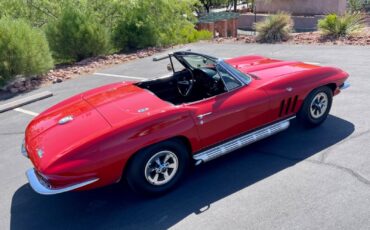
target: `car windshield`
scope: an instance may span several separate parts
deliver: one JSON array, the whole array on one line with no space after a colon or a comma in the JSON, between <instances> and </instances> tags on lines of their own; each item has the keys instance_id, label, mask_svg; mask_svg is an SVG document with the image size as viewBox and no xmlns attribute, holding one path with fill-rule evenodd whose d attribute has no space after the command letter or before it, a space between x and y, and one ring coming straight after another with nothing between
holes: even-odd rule
<instances>
[{"instance_id":1,"label":"car windshield","mask_svg":"<svg viewBox=\"0 0 370 230\"><path fill-rule=\"evenodd\" d=\"M183 55L182 57L193 69L205 67L215 67L216 61L206 57L198 55Z\"/></svg>"},{"instance_id":2,"label":"car windshield","mask_svg":"<svg viewBox=\"0 0 370 230\"><path fill-rule=\"evenodd\" d=\"M177 54L176 56L180 61L185 62L188 67L192 69L202 68L205 67L210 68L214 68L218 65L220 65L233 75L235 77L246 84L247 84L251 81L251 77L235 68L231 65L224 61L225 60L215 58L210 56L197 54L193 53L195 54Z\"/></svg>"}]
</instances>

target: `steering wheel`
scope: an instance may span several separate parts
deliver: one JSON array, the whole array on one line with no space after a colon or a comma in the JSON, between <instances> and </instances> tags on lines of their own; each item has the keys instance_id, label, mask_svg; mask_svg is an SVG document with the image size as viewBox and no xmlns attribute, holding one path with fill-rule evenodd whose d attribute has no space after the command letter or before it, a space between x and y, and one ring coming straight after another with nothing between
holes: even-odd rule
<instances>
[{"instance_id":1,"label":"steering wheel","mask_svg":"<svg viewBox=\"0 0 370 230\"><path fill-rule=\"evenodd\" d=\"M210 68L199 68L194 70L194 74L199 81L200 81L200 85L202 85L204 91L207 96L212 96L217 94L220 93L220 83L222 83L221 78L217 73L216 71Z\"/></svg>"},{"instance_id":2,"label":"steering wheel","mask_svg":"<svg viewBox=\"0 0 370 230\"><path fill-rule=\"evenodd\" d=\"M180 94L181 95L185 97L190 95L191 92L195 83L195 80L192 71L188 69L184 69L182 74L180 74L177 78L177 83L176 81L178 91ZM184 73L189 72L189 74L186 74Z\"/></svg>"}]
</instances>

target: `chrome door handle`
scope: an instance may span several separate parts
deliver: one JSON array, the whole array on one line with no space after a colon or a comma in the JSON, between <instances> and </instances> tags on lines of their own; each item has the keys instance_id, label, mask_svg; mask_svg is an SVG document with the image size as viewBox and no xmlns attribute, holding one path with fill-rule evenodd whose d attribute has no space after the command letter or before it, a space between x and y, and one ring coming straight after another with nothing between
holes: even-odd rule
<instances>
[{"instance_id":1,"label":"chrome door handle","mask_svg":"<svg viewBox=\"0 0 370 230\"><path fill-rule=\"evenodd\" d=\"M204 118L204 117L212 114L212 112L208 112L208 113L201 114L196 117L201 120Z\"/></svg>"}]
</instances>

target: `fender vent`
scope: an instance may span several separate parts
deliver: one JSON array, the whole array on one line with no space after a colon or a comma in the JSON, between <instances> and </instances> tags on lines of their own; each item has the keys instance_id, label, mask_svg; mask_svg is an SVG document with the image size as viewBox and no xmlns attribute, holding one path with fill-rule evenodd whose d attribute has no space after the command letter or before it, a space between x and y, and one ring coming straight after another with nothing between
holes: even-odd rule
<instances>
[{"instance_id":1,"label":"fender vent","mask_svg":"<svg viewBox=\"0 0 370 230\"><path fill-rule=\"evenodd\" d=\"M290 97L281 101L280 106L279 113L279 117L286 115L289 115L287 114L295 112L295 110L298 98L298 96L297 94L294 98Z\"/></svg>"}]
</instances>

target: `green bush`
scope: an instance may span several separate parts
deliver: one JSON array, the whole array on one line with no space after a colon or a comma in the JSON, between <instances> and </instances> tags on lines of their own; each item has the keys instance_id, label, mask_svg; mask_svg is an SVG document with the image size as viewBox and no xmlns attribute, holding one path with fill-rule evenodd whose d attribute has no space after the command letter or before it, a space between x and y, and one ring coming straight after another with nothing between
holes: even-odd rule
<instances>
[{"instance_id":1,"label":"green bush","mask_svg":"<svg viewBox=\"0 0 370 230\"><path fill-rule=\"evenodd\" d=\"M0 19L0 86L17 75L22 75L26 77L44 73L53 67L53 62L47 41L43 32L33 28L23 20L13 20L5 18Z\"/></svg>"},{"instance_id":2,"label":"green bush","mask_svg":"<svg viewBox=\"0 0 370 230\"><path fill-rule=\"evenodd\" d=\"M192 25L186 26L181 30L179 38L180 36L182 39L181 43L188 43L195 42L201 40L209 40L213 38L213 33L207 30L200 30L200 31L193 29L195 28Z\"/></svg>"},{"instance_id":3,"label":"green bush","mask_svg":"<svg viewBox=\"0 0 370 230\"><path fill-rule=\"evenodd\" d=\"M104 26L97 22L92 15L87 12L77 8L68 6L63 9L61 16L46 27L46 33L50 47L55 57L60 60L67 61L75 60L79 61L85 58L99 55L109 53L110 45L110 39L108 31L104 27Z\"/></svg>"},{"instance_id":4,"label":"green bush","mask_svg":"<svg viewBox=\"0 0 370 230\"><path fill-rule=\"evenodd\" d=\"M290 14L282 12L276 13L278 14L268 16L264 21L258 22L254 25L257 32L257 36L256 40L259 42L269 42L267 43L284 41L288 40L293 29L293 25L294 25L293 21L291 18Z\"/></svg>"},{"instance_id":5,"label":"green bush","mask_svg":"<svg viewBox=\"0 0 370 230\"><path fill-rule=\"evenodd\" d=\"M204 36L204 31L201 36L195 32L194 25L196 19L193 14L194 6L197 1L195 0L178 0L174 1L162 0L151 1L147 0L143 1L131 1L126 4L127 11L125 13L114 29L113 36L113 40L117 48L121 50L129 50L147 47L148 46L160 46L171 45L185 42L189 40L188 35L183 33L183 30L190 30L195 37Z\"/></svg>"},{"instance_id":6,"label":"green bush","mask_svg":"<svg viewBox=\"0 0 370 230\"><path fill-rule=\"evenodd\" d=\"M136 14L134 19L133 17L128 20L123 20L119 22L117 27L114 32L113 39L116 47L120 50L127 50L138 49L146 47L153 46L157 45L159 38L156 29L152 24L142 20L140 15Z\"/></svg>"},{"instance_id":7,"label":"green bush","mask_svg":"<svg viewBox=\"0 0 370 230\"><path fill-rule=\"evenodd\" d=\"M364 21L365 19L364 15L360 13L348 13L343 16L338 16L335 14L330 14L325 17L325 18L318 21L318 28L322 33L324 36L339 37L343 36L354 35L361 32L365 27Z\"/></svg>"}]
</instances>

